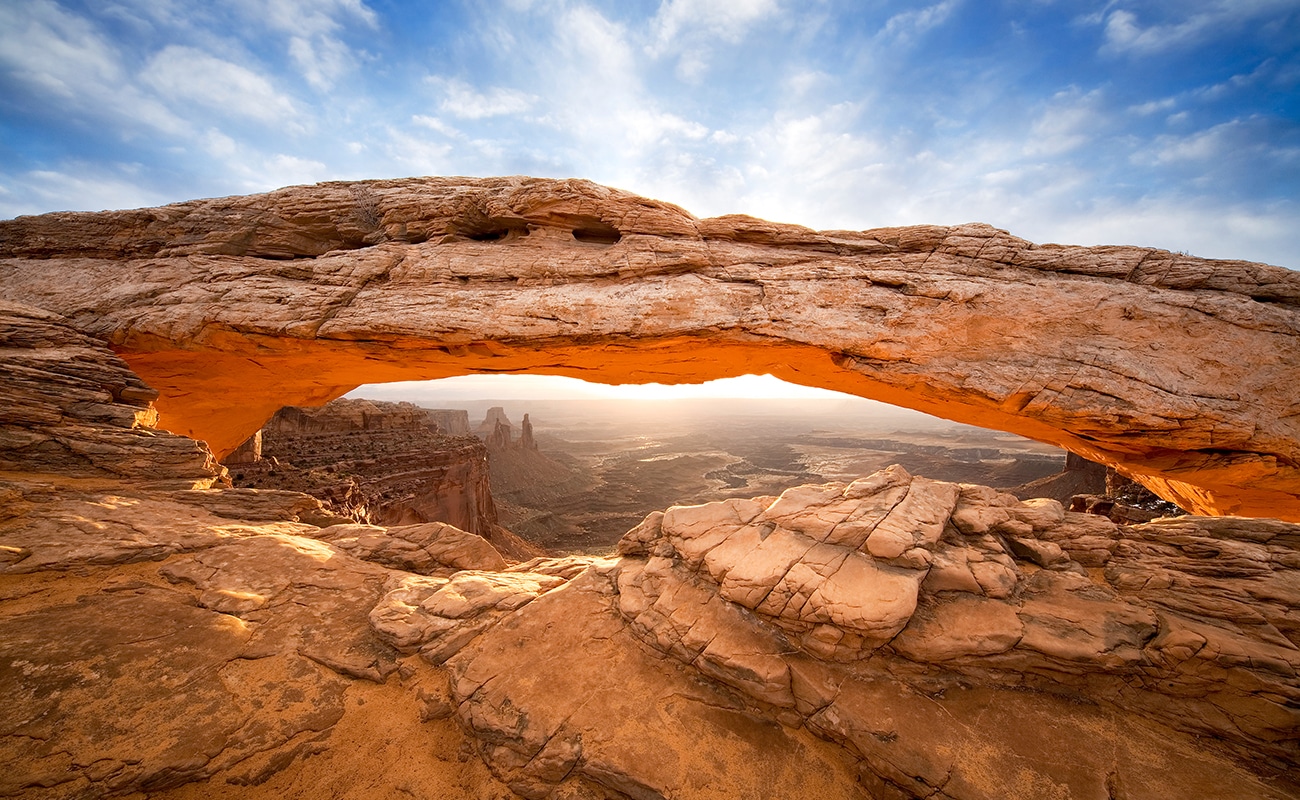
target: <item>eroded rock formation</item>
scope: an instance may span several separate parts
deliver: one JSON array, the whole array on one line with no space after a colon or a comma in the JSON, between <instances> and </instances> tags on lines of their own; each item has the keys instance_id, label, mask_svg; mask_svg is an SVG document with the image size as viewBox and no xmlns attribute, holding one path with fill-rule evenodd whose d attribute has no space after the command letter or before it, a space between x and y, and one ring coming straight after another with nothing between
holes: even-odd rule
<instances>
[{"instance_id":1,"label":"eroded rock formation","mask_svg":"<svg viewBox=\"0 0 1300 800\"><path fill-rule=\"evenodd\" d=\"M747 373L769 373L794 382L837 389L1047 441L1117 468L1185 509L1300 520L1300 401L1292 388L1300 358L1300 275L1281 268L1236 261L1213 261L1146 248L1036 245L981 224L821 232L739 216L698 219L676 207L581 181L423 178L297 187L252 197L205 200L140 211L50 214L0 223L0 297L61 314L83 333L107 342L155 390L163 428L205 440L221 455L238 446L282 404L317 405L363 383L472 373L534 371L608 381L695 381ZM228 403L230 386L239 386L241 403Z\"/></svg>"},{"instance_id":2,"label":"eroded rock formation","mask_svg":"<svg viewBox=\"0 0 1300 800\"><path fill-rule=\"evenodd\" d=\"M227 464L234 486L300 491L319 498L332 512L361 522L392 526L440 522L486 537L511 556L527 558L541 553L500 526L491 491L487 447L474 436L444 436L434 416L415 404L360 400L335 400L319 408L281 408L259 433L260 457Z\"/></svg>"},{"instance_id":3,"label":"eroded rock formation","mask_svg":"<svg viewBox=\"0 0 1300 800\"><path fill-rule=\"evenodd\" d=\"M144 485L172 488L207 488L218 478L219 468L207 447L197 441L154 429L158 415L151 402L158 395L101 342L76 331L56 314L16 304L0 302L0 447L0 472L49 473L65 477L109 480L127 478Z\"/></svg>"}]
</instances>

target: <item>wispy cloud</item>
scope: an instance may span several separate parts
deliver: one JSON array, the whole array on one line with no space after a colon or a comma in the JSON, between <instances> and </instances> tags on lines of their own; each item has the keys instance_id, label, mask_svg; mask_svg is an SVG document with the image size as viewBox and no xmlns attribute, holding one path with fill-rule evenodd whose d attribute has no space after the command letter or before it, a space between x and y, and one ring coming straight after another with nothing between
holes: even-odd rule
<instances>
[{"instance_id":1,"label":"wispy cloud","mask_svg":"<svg viewBox=\"0 0 1300 800\"><path fill-rule=\"evenodd\" d=\"M141 181L141 164L123 164L107 165L74 161L60 170L33 170L22 172L0 171L0 218L8 218L29 212L33 198L38 198L42 208L52 210L99 210L155 206L173 200L164 192L148 188Z\"/></svg>"},{"instance_id":2,"label":"wispy cloud","mask_svg":"<svg viewBox=\"0 0 1300 800\"><path fill-rule=\"evenodd\" d=\"M325 91L333 87L336 81L356 66L356 59L350 49L342 42L331 37L318 37L314 40L309 38L295 36L289 40L289 53L308 83L318 90Z\"/></svg>"},{"instance_id":3,"label":"wispy cloud","mask_svg":"<svg viewBox=\"0 0 1300 800\"><path fill-rule=\"evenodd\" d=\"M227 61L195 48L173 45L164 49L152 58L140 76L142 82L170 101L194 104L227 115L255 120L264 124L301 128L298 111L290 98L276 89L271 80L247 67Z\"/></svg>"},{"instance_id":4,"label":"wispy cloud","mask_svg":"<svg viewBox=\"0 0 1300 800\"><path fill-rule=\"evenodd\" d=\"M1113 8L1092 18L1104 22L1104 52L1146 55L1191 46L1203 41L1224 36L1267 14L1296 9L1292 0L1188 0L1173 6L1172 20L1144 25L1138 13L1127 8Z\"/></svg>"},{"instance_id":5,"label":"wispy cloud","mask_svg":"<svg viewBox=\"0 0 1300 800\"><path fill-rule=\"evenodd\" d=\"M877 37L880 40L906 45L933 29L946 22L958 4L958 0L942 0L944 1L923 8L899 13L889 18L881 29Z\"/></svg>"},{"instance_id":6,"label":"wispy cloud","mask_svg":"<svg viewBox=\"0 0 1300 800\"><path fill-rule=\"evenodd\" d=\"M1026 154L1034 157L1057 156L1077 149L1089 143L1106 123L1102 91L1083 92L1076 86L1054 94L1043 112L1034 121L1025 146Z\"/></svg>"},{"instance_id":7,"label":"wispy cloud","mask_svg":"<svg viewBox=\"0 0 1300 800\"><path fill-rule=\"evenodd\" d=\"M520 114L529 110L537 100L535 96L516 89L494 87L478 90L461 80L445 78L440 76L432 76L426 79L442 97L439 109L458 118L475 120L495 116Z\"/></svg>"},{"instance_id":8,"label":"wispy cloud","mask_svg":"<svg viewBox=\"0 0 1300 800\"><path fill-rule=\"evenodd\" d=\"M256 17L275 30L313 36L334 34L351 22L356 22L374 30L378 25L378 16L361 0L235 0L236 4L243 8L247 17Z\"/></svg>"},{"instance_id":9,"label":"wispy cloud","mask_svg":"<svg viewBox=\"0 0 1300 800\"><path fill-rule=\"evenodd\" d=\"M735 44L744 39L751 27L780 13L777 0L664 0L649 25L652 34L644 50L653 58L676 57L678 76L693 82L702 78L715 51L720 44Z\"/></svg>"},{"instance_id":10,"label":"wispy cloud","mask_svg":"<svg viewBox=\"0 0 1300 800\"><path fill-rule=\"evenodd\" d=\"M37 0L29 4L0 4L0 66L7 77L35 97L39 97L43 106L65 109L69 115L100 120L109 119L126 130L148 128L174 134L186 131L186 124L167 107L135 86L120 50L90 22L66 11L49 0Z\"/></svg>"},{"instance_id":11,"label":"wispy cloud","mask_svg":"<svg viewBox=\"0 0 1300 800\"><path fill-rule=\"evenodd\" d=\"M415 175L429 175L454 174L459 171L454 168L455 161L452 157L454 146L446 141L431 141L426 137L391 126L386 132L386 138L383 148L386 155L392 162L401 166L407 173Z\"/></svg>"},{"instance_id":12,"label":"wispy cloud","mask_svg":"<svg viewBox=\"0 0 1300 800\"><path fill-rule=\"evenodd\" d=\"M287 36L287 52L305 80L317 90L326 91L332 88L339 79L357 66L359 57L339 36L345 31L358 26L370 30L378 29L378 15L361 0L235 0L234 4L248 24L258 25Z\"/></svg>"}]
</instances>

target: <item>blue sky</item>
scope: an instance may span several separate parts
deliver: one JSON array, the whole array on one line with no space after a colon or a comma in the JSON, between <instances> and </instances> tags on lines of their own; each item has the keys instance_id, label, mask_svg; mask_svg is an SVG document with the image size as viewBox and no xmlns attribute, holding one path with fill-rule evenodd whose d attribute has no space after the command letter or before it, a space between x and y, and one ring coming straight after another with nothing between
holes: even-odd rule
<instances>
[{"instance_id":1,"label":"blue sky","mask_svg":"<svg viewBox=\"0 0 1300 800\"><path fill-rule=\"evenodd\" d=\"M1036 0L906 2L815 0L521 0L413 3L393 0L3 0L0 4L0 217L55 210L133 207L324 180L425 174L579 176L677 203L700 216L740 212L822 228L986 221L1034 241L1137 244L1300 267L1300 0L1117 0L1107 3Z\"/></svg>"}]
</instances>

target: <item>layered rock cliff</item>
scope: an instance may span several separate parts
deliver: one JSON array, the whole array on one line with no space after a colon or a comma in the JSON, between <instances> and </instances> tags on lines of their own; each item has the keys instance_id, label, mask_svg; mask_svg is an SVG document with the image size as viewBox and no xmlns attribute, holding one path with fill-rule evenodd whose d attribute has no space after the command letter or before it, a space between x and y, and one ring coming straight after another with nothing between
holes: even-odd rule
<instances>
[{"instance_id":1,"label":"layered rock cliff","mask_svg":"<svg viewBox=\"0 0 1300 800\"><path fill-rule=\"evenodd\" d=\"M361 400L335 400L320 408L287 407L277 411L256 437L260 442L259 458L227 462L234 486L300 491L321 499L329 510L360 522L384 525L407 525L440 521L487 538L512 555L527 557L541 553L501 528L491 492L487 447L474 436L443 436L435 416L414 404Z\"/></svg>"},{"instance_id":2,"label":"layered rock cliff","mask_svg":"<svg viewBox=\"0 0 1300 800\"><path fill-rule=\"evenodd\" d=\"M220 468L205 444L155 429L158 413L151 403L158 395L103 343L72 329L67 320L43 310L0 301L0 461L0 473L8 471L30 475L43 473L88 479L130 479L142 485L172 488L208 488L219 479Z\"/></svg>"},{"instance_id":3,"label":"layered rock cliff","mask_svg":"<svg viewBox=\"0 0 1300 800\"><path fill-rule=\"evenodd\" d=\"M259 196L198 201L139 211L53 214L0 222L0 297L64 315L79 332L107 342L159 394L156 403L164 428L204 440L224 456L283 405L317 405L364 382L442 377L473 372L545 372L606 381L693 381L755 372L849 392L1057 444L1123 472L1184 509L1300 519L1300 402L1292 388L1300 355L1300 276L1285 269L1237 261L1213 261L1148 248L1036 245L982 224L820 232L738 216L698 219L676 207L578 180L422 178L295 187ZM228 388L238 385L241 403L228 403Z\"/></svg>"}]
</instances>

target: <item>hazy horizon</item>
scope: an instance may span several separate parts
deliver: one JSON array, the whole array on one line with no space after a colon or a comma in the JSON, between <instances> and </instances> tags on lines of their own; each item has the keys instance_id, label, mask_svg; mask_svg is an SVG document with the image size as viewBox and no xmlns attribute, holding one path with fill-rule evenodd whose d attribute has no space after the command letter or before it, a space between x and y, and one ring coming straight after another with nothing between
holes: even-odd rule
<instances>
[{"instance_id":1,"label":"hazy horizon","mask_svg":"<svg viewBox=\"0 0 1300 800\"><path fill-rule=\"evenodd\" d=\"M631 413L681 415L717 414L729 405L747 413L771 413L787 415L845 415L863 421L876 420L927 427L961 424L913 410L840 392L791 384L768 375L720 379L699 384L606 385L557 376L537 375L470 375L438 380L366 384L346 394L346 398L396 402L407 401L429 408L463 408L471 413L471 425L491 406L502 406L513 423L518 423L523 413L558 412L557 403L571 407L576 404L608 410L617 404Z\"/></svg>"},{"instance_id":2,"label":"hazy horizon","mask_svg":"<svg viewBox=\"0 0 1300 800\"><path fill-rule=\"evenodd\" d=\"M829 390L792 384L768 375L747 375L698 383L663 384L659 383L633 384L602 384L563 376L528 374L475 374L429 381L410 381L363 385L345 396L352 397L366 396L372 399L385 399L389 396L427 396L461 400L479 400L494 396L506 399L589 399L656 400L708 398L761 399L842 399L856 396ZM503 395L503 391L521 392L514 396Z\"/></svg>"}]
</instances>

